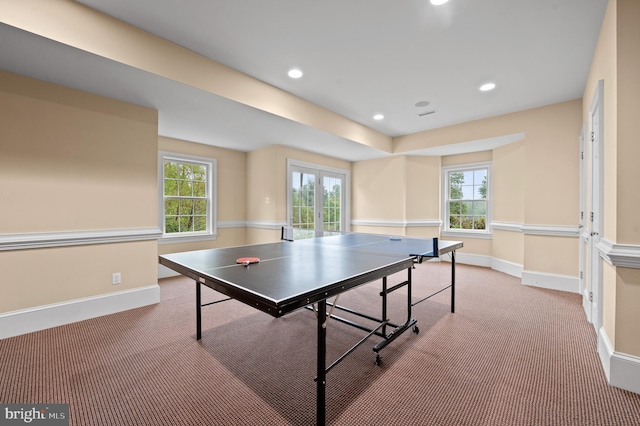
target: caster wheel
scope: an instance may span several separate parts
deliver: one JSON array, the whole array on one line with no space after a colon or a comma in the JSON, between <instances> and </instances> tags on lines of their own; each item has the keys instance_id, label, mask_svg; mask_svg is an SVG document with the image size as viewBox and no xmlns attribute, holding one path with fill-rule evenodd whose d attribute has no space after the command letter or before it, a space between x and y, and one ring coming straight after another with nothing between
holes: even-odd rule
<instances>
[{"instance_id":1,"label":"caster wheel","mask_svg":"<svg viewBox=\"0 0 640 426\"><path fill-rule=\"evenodd\" d=\"M412 331L413 329L413 333L418 334L419 332L419 330L418 326L414 325Z\"/></svg>"},{"instance_id":2,"label":"caster wheel","mask_svg":"<svg viewBox=\"0 0 640 426\"><path fill-rule=\"evenodd\" d=\"M379 366L381 363L381 359L379 354L376 354L375 363L375 365Z\"/></svg>"}]
</instances>

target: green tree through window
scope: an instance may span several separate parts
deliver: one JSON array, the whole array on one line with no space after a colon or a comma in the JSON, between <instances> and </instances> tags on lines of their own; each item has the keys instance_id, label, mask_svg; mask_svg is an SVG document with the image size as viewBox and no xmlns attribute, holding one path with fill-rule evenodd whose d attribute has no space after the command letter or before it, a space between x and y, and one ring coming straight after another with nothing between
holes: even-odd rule
<instances>
[{"instance_id":1,"label":"green tree through window","mask_svg":"<svg viewBox=\"0 0 640 426\"><path fill-rule=\"evenodd\" d=\"M292 162L288 164L289 184L287 201L289 208L287 215L287 223L292 229L292 239L298 239L311 238L322 235L331 235L345 231L345 208L348 191L346 187L347 175L339 170L327 170L319 166L307 164L301 165Z\"/></svg>"},{"instance_id":2,"label":"green tree through window","mask_svg":"<svg viewBox=\"0 0 640 426\"><path fill-rule=\"evenodd\" d=\"M324 216L323 231L334 231L339 232L341 229L341 185L335 182L340 180L329 178L325 178L324 199Z\"/></svg>"},{"instance_id":3,"label":"green tree through window","mask_svg":"<svg viewBox=\"0 0 640 426\"><path fill-rule=\"evenodd\" d=\"M208 223L209 201L207 189L207 167L203 165L172 160L164 160L164 183L163 187L165 216L165 234L176 234L204 232L208 230Z\"/></svg>"},{"instance_id":4,"label":"green tree through window","mask_svg":"<svg viewBox=\"0 0 640 426\"><path fill-rule=\"evenodd\" d=\"M448 190L448 229L473 230L486 230L487 202L487 186L488 168L480 168L478 169L449 171L447 174Z\"/></svg>"},{"instance_id":5,"label":"green tree through window","mask_svg":"<svg viewBox=\"0 0 640 426\"><path fill-rule=\"evenodd\" d=\"M292 184L292 200L293 204L292 217L292 227L297 230L297 238L308 238L314 236L315 220L315 176L312 174L294 172Z\"/></svg>"}]
</instances>

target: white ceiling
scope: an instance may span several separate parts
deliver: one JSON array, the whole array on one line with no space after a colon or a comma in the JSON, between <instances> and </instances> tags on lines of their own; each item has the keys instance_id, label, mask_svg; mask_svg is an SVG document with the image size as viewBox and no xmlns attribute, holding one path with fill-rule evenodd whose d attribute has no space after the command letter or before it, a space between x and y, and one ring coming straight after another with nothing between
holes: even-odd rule
<instances>
[{"instance_id":1,"label":"white ceiling","mask_svg":"<svg viewBox=\"0 0 640 426\"><path fill-rule=\"evenodd\" d=\"M403 135L544 105L581 98L607 0L452 0L439 8L424 0L109 0L79 0L82 3L310 101L389 136ZM160 135L246 151L278 143L353 161L384 156L389 154L223 98L2 24L0 24L0 69L158 109ZM418 154L437 155L478 150L519 139L514 134L496 140L468 142L446 149L430 149ZM285 73L293 66L304 70L303 78L293 81ZM496 83L498 88L485 94L477 88L489 80ZM429 106L421 108L414 106L418 101L429 101ZM373 121L374 113L383 113L385 120ZM433 110L438 112L420 118L419 113Z\"/></svg>"}]
</instances>

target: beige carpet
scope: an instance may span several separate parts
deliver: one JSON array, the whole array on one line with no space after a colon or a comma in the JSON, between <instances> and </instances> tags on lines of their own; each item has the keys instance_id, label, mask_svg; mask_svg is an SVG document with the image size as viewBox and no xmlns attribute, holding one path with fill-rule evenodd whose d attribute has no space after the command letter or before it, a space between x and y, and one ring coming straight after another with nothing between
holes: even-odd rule
<instances>
[{"instance_id":1,"label":"beige carpet","mask_svg":"<svg viewBox=\"0 0 640 426\"><path fill-rule=\"evenodd\" d=\"M195 287L193 281L182 277L161 280L162 303L0 341L0 403L70 403L71 425L310 425L315 423L315 316L304 309L277 320L233 300L203 308L203 339L195 341ZM327 420L332 425L640 425L640 395L608 386L597 355L595 331L586 320L579 295L528 287L519 284L519 279L484 268L457 265L456 314L450 313L448 290L413 308L413 317L418 319L419 334L406 333L381 352L382 364L377 367L372 347L379 339L372 338L327 374ZM422 264L413 272L415 301L449 280L449 263ZM361 331L331 320L328 330L328 361L334 360L364 335ZM343 294L340 303L379 315L379 281ZM390 296L392 319L403 323L406 295L400 290ZM222 297L205 287L204 302ZM396 275L390 281L397 282L405 276Z\"/></svg>"}]
</instances>

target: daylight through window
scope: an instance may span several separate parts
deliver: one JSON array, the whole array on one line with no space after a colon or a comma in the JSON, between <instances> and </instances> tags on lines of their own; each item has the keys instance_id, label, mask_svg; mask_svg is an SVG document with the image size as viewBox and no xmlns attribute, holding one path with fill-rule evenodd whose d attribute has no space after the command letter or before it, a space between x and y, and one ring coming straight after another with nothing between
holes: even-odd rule
<instances>
[{"instance_id":1,"label":"daylight through window","mask_svg":"<svg viewBox=\"0 0 640 426\"><path fill-rule=\"evenodd\" d=\"M451 230L487 230L489 175L490 170L488 166L464 169L460 168L449 168L445 173L447 199L445 204L446 208L446 229Z\"/></svg>"},{"instance_id":2,"label":"daylight through window","mask_svg":"<svg viewBox=\"0 0 640 426\"><path fill-rule=\"evenodd\" d=\"M288 208L287 217L287 225L292 228L293 239L300 239L337 234L347 230L345 217L348 217L348 193L345 189L348 185L348 171L329 168L319 165L288 160L287 166L289 193L287 197Z\"/></svg>"},{"instance_id":3,"label":"daylight through window","mask_svg":"<svg viewBox=\"0 0 640 426\"><path fill-rule=\"evenodd\" d=\"M191 161L187 159L163 157L163 176L162 180L163 194L163 230L165 236L182 236L208 234L212 232L212 222L211 218L212 204L211 192L212 178L212 163L208 162Z\"/></svg>"}]
</instances>

